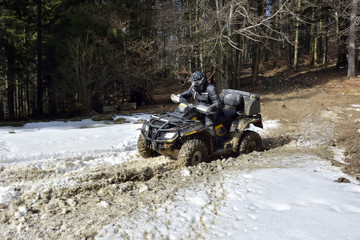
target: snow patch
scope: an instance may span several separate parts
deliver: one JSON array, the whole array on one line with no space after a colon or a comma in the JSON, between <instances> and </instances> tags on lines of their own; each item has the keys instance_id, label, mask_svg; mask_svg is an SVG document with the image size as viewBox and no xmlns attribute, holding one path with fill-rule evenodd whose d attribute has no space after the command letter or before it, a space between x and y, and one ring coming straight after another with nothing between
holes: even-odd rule
<instances>
[{"instance_id":1,"label":"snow patch","mask_svg":"<svg viewBox=\"0 0 360 240\"><path fill-rule=\"evenodd\" d=\"M334 160L339 162L343 164L349 164L344 161L345 157L344 155L345 151L346 150L336 147L332 147L330 148L333 152L334 156Z\"/></svg>"},{"instance_id":2,"label":"snow patch","mask_svg":"<svg viewBox=\"0 0 360 240\"><path fill-rule=\"evenodd\" d=\"M289 155L287 160L293 163L293 168L274 168L262 169L246 172L233 171L227 172L221 177L189 189L180 190L175 196L161 204L148 206L156 209L152 212L142 208L131 216L121 217L115 220L116 224L105 225L94 238L97 239L116 239L125 236L131 239L143 238L146 234L151 233L151 239L193 239L200 236L204 239L309 239L343 239L346 232L346 239L359 239L360 231L357 224L360 219L360 202L358 185L350 183L345 185L334 182L337 177L342 174L337 168L332 167L329 163L311 155L303 156L302 163L298 163L298 155Z\"/></svg>"},{"instance_id":3,"label":"snow patch","mask_svg":"<svg viewBox=\"0 0 360 240\"><path fill-rule=\"evenodd\" d=\"M190 172L187 168L185 168L181 170L182 175L185 177L191 176L190 175L191 173Z\"/></svg>"},{"instance_id":4,"label":"snow patch","mask_svg":"<svg viewBox=\"0 0 360 240\"><path fill-rule=\"evenodd\" d=\"M12 190L10 186L5 186L7 187L0 186L0 208L5 207L7 206L8 202L13 201L13 200L18 198L21 195L19 191L13 189Z\"/></svg>"},{"instance_id":5,"label":"snow patch","mask_svg":"<svg viewBox=\"0 0 360 240\"><path fill-rule=\"evenodd\" d=\"M75 170L86 166L100 164L104 163L109 164L115 164L133 159L138 153L136 144L141 124L134 124L145 120L149 118L149 114L140 114L131 116L116 116L115 119L120 118L126 119L130 123L108 125L104 122L95 122L89 119L80 121L59 122L61 121L49 122L30 123L16 129L16 134L9 134L8 132L13 131L13 127L0 127L0 165L6 166L8 165L26 168L27 167L34 167L44 169L55 169L62 172Z\"/></svg>"},{"instance_id":6,"label":"snow patch","mask_svg":"<svg viewBox=\"0 0 360 240\"><path fill-rule=\"evenodd\" d=\"M263 123L263 129L260 128L255 126L252 124L250 124L249 128L245 129L248 130L254 131L260 134L265 134L270 130L276 128L278 128L281 124L280 125L279 120L264 120Z\"/></svg>"},{"instance_id":7,"label":"snow patch","mask_svg":"<svg viewBox=\"0 0 360 240\"><path fill-rule=\"evenodd\" d=\"M354 109L352 110L359 111L360 111L360 104L353 104L350 106Z\"/></svg>"},{"instance_id":8,"label":"snow patch","mask_svg":"<svg viewBox=\"0 0 360 240\"><path fill-rule=\"evenodd\" d=\"M350 108L345 109L351 111L355 111L359 112L360 110L360 104L352 104L351 103Z\"/></svg>"}]
</instances>

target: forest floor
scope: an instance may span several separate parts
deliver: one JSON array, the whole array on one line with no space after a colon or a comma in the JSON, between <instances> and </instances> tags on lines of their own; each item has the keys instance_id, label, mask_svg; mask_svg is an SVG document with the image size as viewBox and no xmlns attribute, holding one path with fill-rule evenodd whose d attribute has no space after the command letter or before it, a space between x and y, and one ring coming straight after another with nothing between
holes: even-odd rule
<instances>
[{"instance_id":1,"label":"forest floor","mask_svg":"<svg viewBox=\"0 0 360 240\"><path fill-rule=\"evenodd\" d=\"M278 90L270 91L266 90L260 93L262 97L262 115L266 118L280 120L281 126L276 132L274 137L285 137L290 139L307 138L318 138L319 142L326 148L339 147L345 150L344 154L345 158L343 162L332 160L333 164L339 167L346 173L360 180L360 151L359 147L360 139L360 77L352 78L346 78L331 70L327 71L322 70L319 72L314 72L307 74L303 74L296 79L294 87L287 89L283 87ZM329 126L333 131L333 134L328 135L328 130Z\"/></svg>"}]
</instances>

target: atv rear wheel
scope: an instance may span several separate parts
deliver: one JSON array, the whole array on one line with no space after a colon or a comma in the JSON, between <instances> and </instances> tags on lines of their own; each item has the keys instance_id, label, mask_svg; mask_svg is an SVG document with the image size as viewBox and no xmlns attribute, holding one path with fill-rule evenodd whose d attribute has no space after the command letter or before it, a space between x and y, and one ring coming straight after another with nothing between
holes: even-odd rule
<instances>
[{"instance_id":1,"label":"atv rear wheel","mask_svg":"<svg viewBox=\"0 0 360 240\"><path fill-rule=\"evenodd\" d=\"M146 146L146 141L145 137L141 134L140 133L137 144L139 153L141 157L146 158L155 157L161 155L155 151L151 149Z\"/></svg>"},{"instance_id":2,"label":"atv rear wheel","mask_svg":"<svg viewBox=\"0 0 360 240\"><path fill-rule=\"evenodd\" d=\"M187 141L182 145L182 146L179 152L177 161L179 166L191 166L199 164L199 163L207 160L208 158L208 151L206 146L204 142L198 139L192 139Z\"/></svg>"},{"instance_id":3,"label":"atv rear wheel","mask_svg":"<svg viewBox=\"0 0 360 240\"><path fill-rule=\"evenodd\" d=\"M242 136L240 141L239 152L242 153L246 154L250 153L254 151L261 151L263 148L263 146L261 138L256 132L250 131L245 131Z\"/></svg>"}]
</instances>

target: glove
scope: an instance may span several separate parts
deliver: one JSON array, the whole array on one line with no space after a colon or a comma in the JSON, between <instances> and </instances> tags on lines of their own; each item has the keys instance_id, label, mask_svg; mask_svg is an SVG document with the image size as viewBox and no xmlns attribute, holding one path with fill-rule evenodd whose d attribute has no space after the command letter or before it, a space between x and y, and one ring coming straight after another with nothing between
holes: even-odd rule
<instances>
[{"instance_id":1,"label":"glove","mask_svg":"<svg viewBox=\"0 0 360 240\"><path fill-rule=\"evenodd\" d=\"M213 104L214 105L210 105L209 108L208 112L216 112L218 110L217 106Z\"/></svg>"}]
</instances>

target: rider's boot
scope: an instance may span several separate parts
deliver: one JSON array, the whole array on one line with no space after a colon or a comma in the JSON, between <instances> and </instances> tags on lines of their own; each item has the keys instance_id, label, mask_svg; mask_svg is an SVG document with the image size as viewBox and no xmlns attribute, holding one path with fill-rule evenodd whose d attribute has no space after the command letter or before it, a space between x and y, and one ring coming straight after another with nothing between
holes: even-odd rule
<instances>
[{"instance_id":1,"label":"rider's boot","mask_svg":"<svg viewBox=\"0 0 360 240\"><path fill-rule=\"evenodd\" d=\"M214 153L217 149L218 151L219 146L216 134L213 136L212 137L213 149Z\"/></svg>"},{"instance_id":2,"label":"rider's boot","mask_svg":"<svg viewBox=\"0 0 360 240\"><path fill-rule=\"evenodd\" d=\"M213 126L210 126L209 131L210 134L212 139L213 149L214 153L218 148L219 147L218 145L218 141L215 130Z\"/></svg>"}]
</instances>

